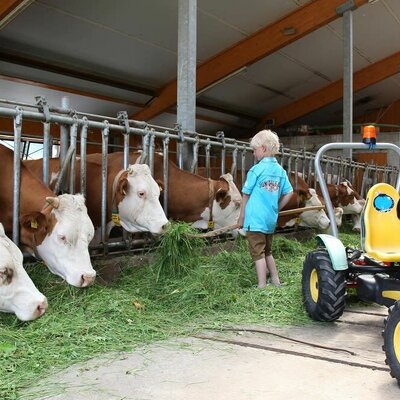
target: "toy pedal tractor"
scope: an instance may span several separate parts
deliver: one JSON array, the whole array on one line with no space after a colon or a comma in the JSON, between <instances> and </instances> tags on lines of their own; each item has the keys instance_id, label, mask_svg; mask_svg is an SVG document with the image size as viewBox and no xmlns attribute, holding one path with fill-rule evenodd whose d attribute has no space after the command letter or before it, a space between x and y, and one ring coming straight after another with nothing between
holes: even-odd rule
<instances>
[{"instance_id":1,"label":"toy pedal tractor","mask_svg":"<svg viewBox=\"0 0 400 400\"><path fill-rule=\"evenodd\" d=\"M322 172L320 160L325 151L335 149L359 149L366 150L366 145L361 143L334 143L325 145L316 153L315 168L331 222L332 235L322 234L317 236L320 247L306 255L302 275L302 291L306 311L311 318L318 321L334 321L340 317L344 311L347 286L355 287L359 298L389 307L389 312L383 332L386 361L390 368L392 376L400 383L400 199L399 195L400 183L400 174L395 188L385 183L377 183L368 192L362 218L362 234L363 251L346 248L338 238L338 230L335 221L333 208ZM394 151L400 156L400 147L390 143L376 144L376 149L389 149Z\"/></svg>"}]
</instances>

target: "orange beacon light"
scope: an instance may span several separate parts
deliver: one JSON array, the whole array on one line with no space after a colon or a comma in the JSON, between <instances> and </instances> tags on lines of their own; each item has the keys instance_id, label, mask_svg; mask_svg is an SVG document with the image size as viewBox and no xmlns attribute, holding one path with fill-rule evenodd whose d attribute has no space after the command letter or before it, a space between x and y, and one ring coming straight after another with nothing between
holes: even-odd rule
<instances>
[{"instance_id":1,"label":"orange beacon light","mask_svg":"<svg viewBox=\"0 0 400 400\"><path fill-rule=\"evenodd\" d=\"M362 139L363 143L367 144L371 147L370 148L375 146L376 144L376 136L377 130L375 126L373 125L367 125L362 127Z\"/></svg>"}]
</instances>

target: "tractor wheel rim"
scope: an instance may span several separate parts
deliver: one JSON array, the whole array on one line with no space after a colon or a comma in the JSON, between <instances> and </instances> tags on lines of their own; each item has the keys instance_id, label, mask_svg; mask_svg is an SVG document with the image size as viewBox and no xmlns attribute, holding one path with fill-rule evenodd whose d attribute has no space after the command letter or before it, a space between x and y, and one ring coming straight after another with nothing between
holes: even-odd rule
<instances>
[{"instance_id":1,"label":"tractor wheel rim","mask_svg":"<svg viewBox=\"0 0 400 400\"><path fill-rule=\"evenodd\" d=\"M396 326L394 331L393 340L394 353L395 353L398 362L400 365L400 321L399 321Z\"/></svg>"},{"instance_id":2,"label":"tractor wheel rim","mask_svg":"<svg viewBox=\"0 0 400 400\"><path fill-rule=\"evenodd\" d=\"M316 269L313 269L310 276L310 291L312 299L315 303L317 303L319 294L318 285L318 275Z\"/></svg>"}]
</instances>

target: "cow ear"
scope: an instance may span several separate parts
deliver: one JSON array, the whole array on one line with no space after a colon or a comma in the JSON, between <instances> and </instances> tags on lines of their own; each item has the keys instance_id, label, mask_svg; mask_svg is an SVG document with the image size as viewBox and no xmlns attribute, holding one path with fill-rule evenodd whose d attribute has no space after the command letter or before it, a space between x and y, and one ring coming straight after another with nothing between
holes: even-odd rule
<instances>
[{"instance_id":1,"label":"cow ear","mask_svg":"<svg viewBox=\"0 0 400 400\"><path fill-rule=\"evenodd\" d=\"M12 280L14 272L12 268L6 267L0 269L0 285L10 284Z\"/></svg>"},{"instance_id":2,"label":"cow ear","mask_svg":"<svg viewBox=\"0 0 400 400\"><path fill-rule=\"evenodd\" d=\"M41 232L47 228L47 223L46 216L40 212L32 212L32 213L24 215L21 217L20 222L21 227L32 233L37 233Z\"/></svg>"},{"instance_id":3,"label":"cow ear","mask_svg":"<svg viewBox=\"0 0 400 400\"><path fill-rule=\"evenodd\" d=\"M303 205L309 197L309 195L308 191L307 191L300 189L297 191L298 197L298 203L299 205Z\"/></svg>"},{"instance_id":4,"label":"cow ear","mask_svg":"<svg viewBox=\"0 0 400 400\"><path fill-rule=\"evenodd\" d=\"M118 181L117 192L122 196L126 196L128 192L129 184L129 183L127 178L123 178Z\"/></svg>"}]
</instances>

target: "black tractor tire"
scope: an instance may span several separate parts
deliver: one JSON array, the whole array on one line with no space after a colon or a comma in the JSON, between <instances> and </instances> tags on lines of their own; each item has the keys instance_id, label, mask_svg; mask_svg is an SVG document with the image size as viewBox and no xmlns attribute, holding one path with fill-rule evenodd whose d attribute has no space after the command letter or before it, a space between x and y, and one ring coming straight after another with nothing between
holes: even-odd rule
<instances>
[{"instance_id":1,"label":"black tractor tire","mask_svg":"<svg viewBox=\"0 0 400 400\"><path fill-rule=\"evenodd\" d=\"M302 280L302 291L305 307L308 314L311 318L317 321L335 321L341 316L345 308L346 288L346 271L335 271L332 266L332 262L326 249L318 249L307 254L306 258L303 265Z\"/></svg>"},{"instance_id":2,"label":"black tractor tire","mask_svg":"<svg viewBox=\"0 0 400 400\"><path fill-rule=\"evenodd\" d=\"M384 329L382 333L384 340L383 350L384 350L386 357L385 363L389 366L390 370L391 376L397 380L399 387L400 385L400 300L393 305L389 308L388 313L389 311L388 317L385 318L384 323Z\"/></svg>"}]
</instances>

